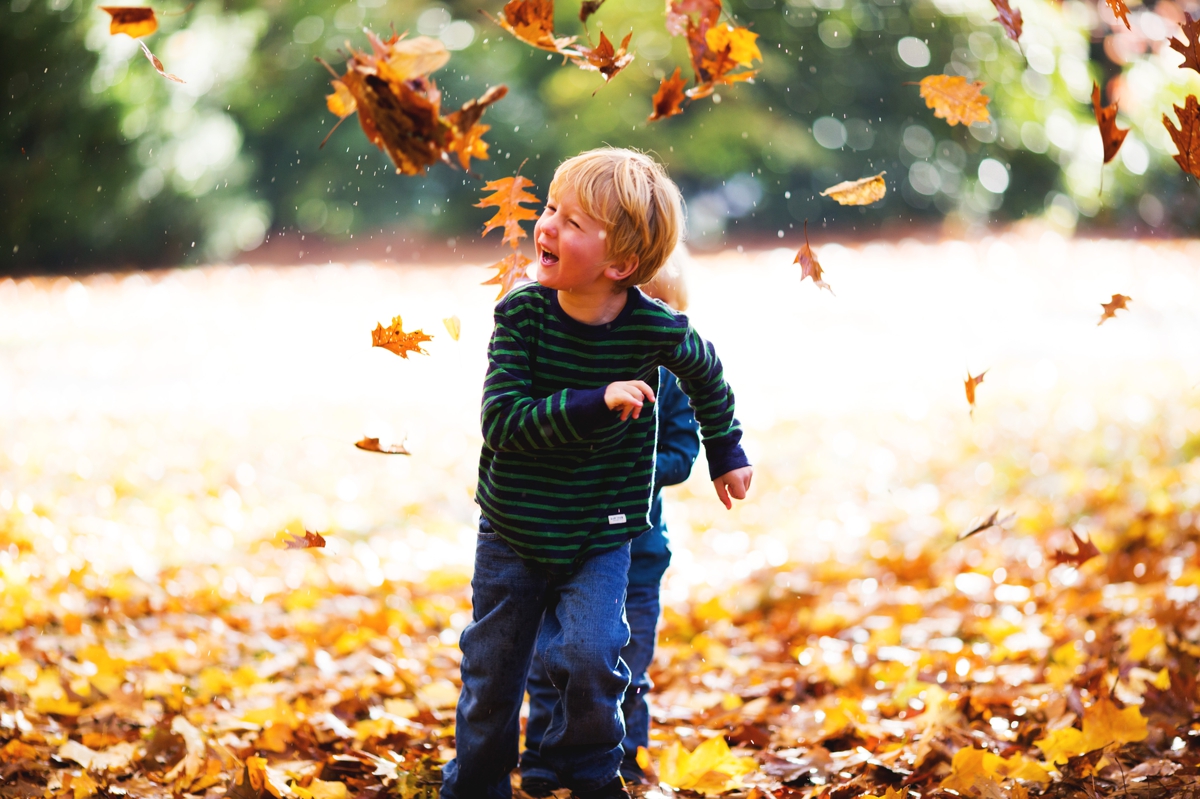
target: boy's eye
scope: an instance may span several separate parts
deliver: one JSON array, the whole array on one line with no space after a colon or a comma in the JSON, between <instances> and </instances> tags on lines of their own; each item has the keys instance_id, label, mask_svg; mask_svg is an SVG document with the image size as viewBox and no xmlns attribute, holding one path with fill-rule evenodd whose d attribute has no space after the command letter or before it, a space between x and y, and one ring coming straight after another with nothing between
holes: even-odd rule
<instances>
[{"instance_id":1,"label":"boy's eye","mask_svg":"<svg viewBox=\"0 0 1200 799\"><path fill-rule=\"evenodd\" d=\"M578 222L573 219L569 219L568 221L574 226L578 229L582 230L581 226L578 223Z\"/></svg>"}]
</instances>

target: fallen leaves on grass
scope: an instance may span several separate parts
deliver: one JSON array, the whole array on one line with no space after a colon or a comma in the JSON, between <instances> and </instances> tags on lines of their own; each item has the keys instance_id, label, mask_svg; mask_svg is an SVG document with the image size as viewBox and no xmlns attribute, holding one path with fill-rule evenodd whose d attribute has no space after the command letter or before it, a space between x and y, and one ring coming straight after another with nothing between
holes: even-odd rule
<instances>
[{"instance_id":1,"label":"fallen leaves on grass","mask_svg":"<svg viewBox=\"0 0 1200 799\"><path fill-rule=\"evenodd\" d=\"M362 450L384 454L397 454L408 455L412 454L406 449L404 443L394 444L382 444L379 438L375 437L365 437L355 443L356 447Z\"/></svg>"},{"instance_id":2,"label":"fallen leaves on grass","mask_svg":"<svg viewBox=\"0 0 1200 799\"><path fill-rule=\"evenodd\" d=\"M154 10L146 6L132 7L100 6L99 8L110 15L110 34L123 33L135 38L152 34L158 29L158 23Z\"/></svg>"},{"instance_id":3,"label":"fallen leaves on grass","mask_svg":"<svg viewBox=\"0 0 1200 799\"><path fill-rule=\"evenodd\" d=\"M843 181L822 191L819 195L830 197L842 205L858 206L863 205L869 205L883 198L886 194L886 184L882 177L887 173L882 172L876 175L851 181Z\"/></svg>"},{"instance_id":4,"label":"fallen leaves on grass","mask_svg":"<svg viewBox=\"0 0 1200 799\"><path fill-rule=\"evenodd\" d=\"M372 346L384 348L403 358L407 359L409 351L426 355L430 354L420 346L425 342L432 340L432 336L426 334L420 329L409 332L404 332L401 316L395 316L388 327L384 327L380 322L372 332Z\"/></svg>"},{"instance_id":5,"label":"fallen leaves on grass","mask_svg":"<svg viewBox=\"0 0 1200 799\"><path fill-rule=\"evenodd\" d=\"M804 224L804 233L805 241L798 251L793 263L799 263L801 267L801 279L810 278L817 287L827 289L832 293L832 289L823 279L823 270L815 254L810 245L807 234L807 220Z\"/></svg>"},{"instance_id":6,"label":"fallen leaves on grass","mask_svg":"<svg viewBox=\"0 0 1200 799\"><path fill-rule=\"evenodd\" d=\"M1169 41L1170 47L1180 53L1185 58L1181 68L1187 68L1200 72L1200 14L1195 18L1185 12L1181 28L1182 34L1188 38L1186 43L1174 37Z\"/></svg>"},{"instance_id":7,"label":"fallen leaves on grass","mask_svg":"<svg viewBox=\"0 0 1200 799\"><path fill-rule=\"evenodd\" d=\"M920 94L929 108L933 109L936 117L944 119L952 126L957 124L970 125L976 123L986 123L991 121L987 106L991 99L982 93L984 84L980 82L972 82L961 76L939 75L931 75L924 78L919 82Z\"/></svg>"},{"instance_id":8,"label":"fallen leaves on grass","mask_svg":"<svg viewBox=\"0 0 1200 799\"><path fill-rule=\"evenodd\" d=\"M1195 95L1188 95L1183 107L1172 105L1179 121L1179 129L1174 125L1167 114L1163 114L1163 122L1177 149L1177 154L1172 157L1186 173L1200 179L1200 103Z\"/></svg>"},{"instance_id":9,"label":"fallen leaves on grass","mask_svg":"<svg viewBox=\"0 0 1200 799\"><path fill-rule=\"evenodd\" d=\"M1113 294L1109 302L1102 303L1103 313L1098 323L1098 326L1103 324L1107 320L1115 317L1117 311L1123 309L1127 309L1127 304L1131 301L1131 297L1121 294Z\"/></svg>"}]
</instances>

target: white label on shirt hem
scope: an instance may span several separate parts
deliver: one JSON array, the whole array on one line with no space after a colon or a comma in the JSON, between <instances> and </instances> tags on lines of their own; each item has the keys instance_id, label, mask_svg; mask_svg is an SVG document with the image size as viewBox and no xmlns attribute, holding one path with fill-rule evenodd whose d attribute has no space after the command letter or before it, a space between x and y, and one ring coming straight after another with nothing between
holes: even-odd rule
<instances>
[{"instance_id":1,"label":"white label on shirt hem","mask_svg":"<svg viewBox=\"0 0 1200 799\"><path fill-rule=\"evenodd\" d=\"M608 521L610 525L617 524L621 524L626 522L626 515L622 513L620 514L613 514L608 516Z\"/></svg>"}]
</instances>

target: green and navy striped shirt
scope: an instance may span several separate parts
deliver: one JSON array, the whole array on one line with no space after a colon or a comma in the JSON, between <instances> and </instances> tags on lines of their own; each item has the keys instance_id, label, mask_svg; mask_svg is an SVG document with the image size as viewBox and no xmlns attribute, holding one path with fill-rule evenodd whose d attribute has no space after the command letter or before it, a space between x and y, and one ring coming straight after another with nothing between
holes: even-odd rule
<instances>
[{"instance_id":1,"label":"green and navy striped shirt","mask_svg":"<svg viewBox=\"0 0 1200 799\"><path fill-rule=\"evenodd\" d=\"M660 365L676 374L699 422L712 478L749 464L740 444L741 428L734 416L734 397L712 345L698 335L685 317L631 287L623 310L610 324L588 325L571 318L560 306L556 291L534 283L516 289L497 305L482 404L483 443L476 498L489 525L520 555L558 572L568 572L589 555L617 547L647 530L654 469L657 413L646 413L623 422L604 402L605 387L615 381L644 380L657 391Z\"/></svg>"}]
</instances>

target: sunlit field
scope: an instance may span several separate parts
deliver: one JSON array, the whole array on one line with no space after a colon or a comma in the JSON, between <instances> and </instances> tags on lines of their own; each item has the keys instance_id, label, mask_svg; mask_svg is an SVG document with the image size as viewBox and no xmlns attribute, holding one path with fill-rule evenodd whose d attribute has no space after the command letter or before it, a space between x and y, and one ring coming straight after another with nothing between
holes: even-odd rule
<instances>
[{"instance_id":1,"label":"sunlit field","mask_svg":"<svg viewBox=\"0 0 1200 799\"><path fill-rule=\"evenodd\" d=\"M728 513L717 501L702 460L688 483L665 493L675 563L668 573L653 762L664 788L803 796L853 781L862 796L907 784L972 793L977 775L1011 798L1084 778L1032 744L1108 695L1151 718L1149 736L1113 738L1125 754L1092 765L1092 777L1120 786L1115 770L1173 758L1183 769L1144 770L1137 793L1195 773L1196 743L1186 732L1195 698L1194 643L1200 459L1200 242L1066 241L1052 233L1020 233L967 242L818 245L831 293L800 280L792 249L700 255L688 275L694 325L717 345L735 391L755 474L750 498ZM480 393L495 293L481 264L406 266L362 262L290 267L223 266L142 274L0 282L0 731L33 720L33 750L58 752L73 729L97 752L125 743L189 752L190 766L165 781L133 753L107 772L132 795L221 794L258 754L281 794L310 799L313 783L400 784L362 758L336 767L323 760L335 739L389 761L426 791L451 748L458 633L468 621ZM399 357L370 345L370 329L395 317L434 336L426 356ZM980 765L970 780L954 752L975 742L1036 764ZM734 747L688 768L688 751L720 730ZM1075 550L1070 530L1097 544L1102 555L1077 568L1054 557ZM364 453L352 445L365 435L406 444L411 456ZM12 779L65 792L62 766ZM325 535L325 549L285 550L284 531ZM1133 300L1100 326L1101 303L1117 292ZM987 369L972 413L962 381ZM998 510L999 524L958 543L955 539ZM201 738L166 726L178 712ZM462 338L454 342L441 320L460 317Z\"/></svg>"}]
</instances>

